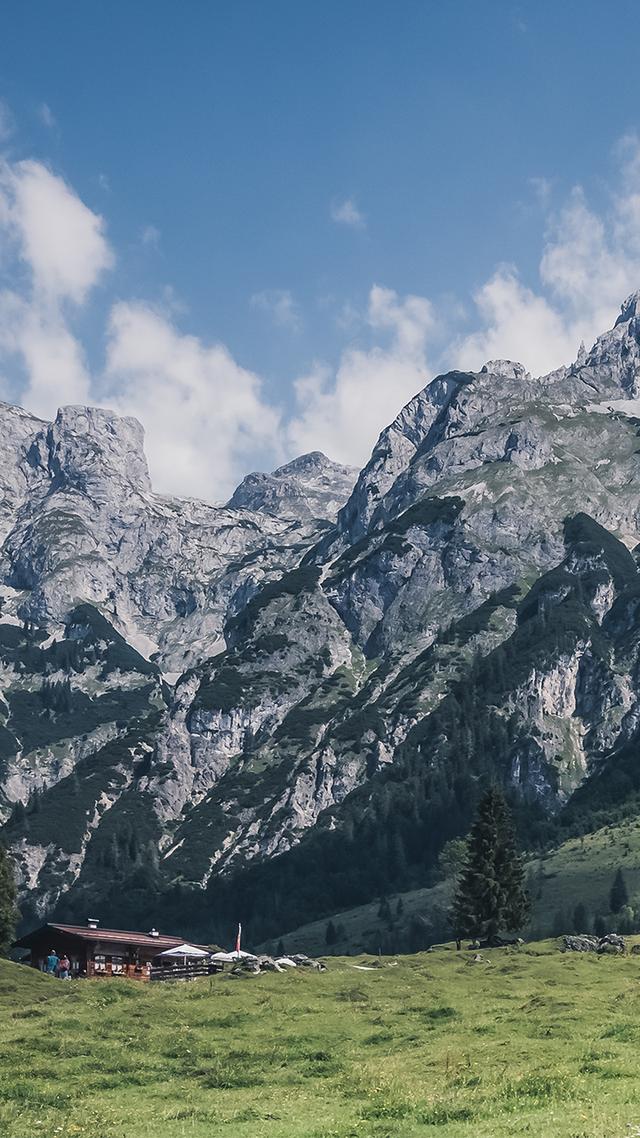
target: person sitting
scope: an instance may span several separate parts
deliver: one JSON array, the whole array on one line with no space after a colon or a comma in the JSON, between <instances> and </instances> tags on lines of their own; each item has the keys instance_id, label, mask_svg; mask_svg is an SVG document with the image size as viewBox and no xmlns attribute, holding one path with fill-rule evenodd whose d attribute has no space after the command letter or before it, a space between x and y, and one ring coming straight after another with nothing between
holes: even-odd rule
<instances>
[{"instance_id":1,"label":"person sitting","mask_svg":"<svg viewBox=\"0 0 640 1138\"><path fill-rule=\"evenodd\" d=\"M46 972L52 975L56 975L56 971L59 963L59 958L56 950L52 947L46 961Z\"/></svg>"}]
</instances>

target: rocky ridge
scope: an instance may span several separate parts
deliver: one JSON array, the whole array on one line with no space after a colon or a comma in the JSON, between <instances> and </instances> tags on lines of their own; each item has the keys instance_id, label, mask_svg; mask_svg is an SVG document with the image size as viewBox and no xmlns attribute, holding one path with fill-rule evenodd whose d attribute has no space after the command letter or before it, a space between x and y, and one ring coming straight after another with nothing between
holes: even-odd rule
<instances>
[{"instance_id":1,"label":"rocky ridge","mask_svg":"<svg viewBox=\"0 0 640 1138\"><path fill-rule=\"evenodd\" d=\"M63 408L51 425L8 407L0 418L0 449L5 457L2 500L4 621L0 626L6 737L0 775L7 835L19 857L26 895L37 910L81 914L89 900L149 896L154 913L171 896L196 927L204 888L225 914L232 887L264 934L378 895L387 886L421 878L446 839L465 830L478 786L486 776L504 781L531 829L557 817L583 819L626 778L623 800L634 793L633 761L640 718L640 576L635 555L640 532L640 293L627 300L615 325L571 366L535 379L518 363L491 360L477 373L450 372L427 385L385 430L360 475L313 453L266 475L248 475L225 507L156 496L149 485L139 424L96 409ZM24 694L44 726L39 745L24 737ZM338 852L350 858L351 874L319 872ZM135 701L125 712L106 711L110 694L123 699ZM73 837L54 824L62 801Z\"/></svg>"}]
</instances>

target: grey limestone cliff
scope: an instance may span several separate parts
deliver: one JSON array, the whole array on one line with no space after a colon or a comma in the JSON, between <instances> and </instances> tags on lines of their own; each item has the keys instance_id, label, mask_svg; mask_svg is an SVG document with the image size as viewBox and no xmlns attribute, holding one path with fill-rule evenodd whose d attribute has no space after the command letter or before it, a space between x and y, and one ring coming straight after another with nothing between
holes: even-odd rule
<instances>
[{"instance_id":1,"label":"grey limestone cliff","mask_svg":"<svg viewBox=\"0 0 640 1138\"><path fill-rule=\"evenodd\" d=\"M9 406L0 415L3 616L0 623L3 705L0 807L19 863L23 890L41 912L99 892L105 883L153 866L154 888L197 887L297 847L306 834L353 826L354 803L383 801L388 771L447 770L474 777L480 738L498 739L495 768L524 801L553 816L635 739L640 723L640 578L635 557L640 531L640 293L626 300L617 323L571 366L534 378L518 363L493 359L478 372L451 372L428 383L382 433L360 474L314 451L268 474L249 474L225 506L155 495L149 483L140 425L99 409L63 407L52 425ZM57 820L64 808L69 834L62 834Z\"/></svg>"}]
</instances>

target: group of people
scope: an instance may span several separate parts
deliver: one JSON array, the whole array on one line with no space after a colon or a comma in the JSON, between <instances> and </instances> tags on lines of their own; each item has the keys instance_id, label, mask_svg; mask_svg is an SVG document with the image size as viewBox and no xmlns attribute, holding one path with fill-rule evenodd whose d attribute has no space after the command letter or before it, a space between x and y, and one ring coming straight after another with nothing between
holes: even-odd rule
<instances>
[{"instance_id":1,"label":"group of people","mask_svg":"<svg viewBox=\"0 0 640 1138\"><path fill-rule=\"evenodd\" d=\"M71 963L67 955L63 953L60 958L55 949L51 949L49 954L46 959L44 971L49 974L61 979L70 979L70 975Z\"/></svg>"}]
</instances>

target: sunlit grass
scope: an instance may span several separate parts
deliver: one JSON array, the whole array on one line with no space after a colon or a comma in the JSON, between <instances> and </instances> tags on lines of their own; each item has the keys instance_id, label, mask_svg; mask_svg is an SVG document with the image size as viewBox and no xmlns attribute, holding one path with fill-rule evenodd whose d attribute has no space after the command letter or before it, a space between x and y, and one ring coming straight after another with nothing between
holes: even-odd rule
<instances>
[{"instance_id":1,"label":"sunlit grass","mask_svg":"<svg viewBox=\"0 0 640 1138\"><path fill-rule=\"evenodd\" d=\"M107 1138L402 1138L435 1134L448 1138L503 1138L520 1135L548 1138L629 1138L640 1125L640 959L563 955L549 942L522 950L495 950L484 954L486 962L472 963L471 954L444 949L358 972L352 960L332 960L327 974L301 973L244 978L216 977L182 986L141 986L125 981L58 982L5 963L0 966L0 1133L7 1138L60 1138L67 1135Z\"/></svg>"}]
</instances>

